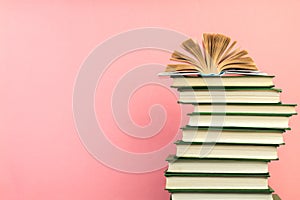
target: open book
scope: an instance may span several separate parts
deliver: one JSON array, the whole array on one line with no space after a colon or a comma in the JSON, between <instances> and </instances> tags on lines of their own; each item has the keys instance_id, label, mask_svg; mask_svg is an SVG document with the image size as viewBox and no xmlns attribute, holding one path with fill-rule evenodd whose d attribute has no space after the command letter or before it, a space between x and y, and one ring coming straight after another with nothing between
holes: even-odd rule
<instances>
[{"instance_id":1,"label":"open book","mask_svg":"<svg viewBox=\"0 0 300 200\"><path fill-rule=\"evenodd\" d=\"M252 58L248 56L248 52L239 48L235 48L236 41L232 42L230 38L224 35L220 34L212 34L204 33L201 47L198 42L197 42L192 39L188 39L182 43L181 47L188 52L189 55L176 51L174 51L170 60L178 62L178 63L168 65L165 71L168 72L197 72L200 74L218 74L237 71L238 72L249 73L254 72L254 73L258 72L258 69L254 62Z\"/></svg>"}]
</instances>

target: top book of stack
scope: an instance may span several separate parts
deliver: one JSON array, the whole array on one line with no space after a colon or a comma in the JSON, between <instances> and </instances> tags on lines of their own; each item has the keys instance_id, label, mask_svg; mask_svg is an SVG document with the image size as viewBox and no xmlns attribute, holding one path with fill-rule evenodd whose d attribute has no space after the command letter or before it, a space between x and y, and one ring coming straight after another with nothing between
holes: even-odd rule
<instances>
[{"instance_id":1,"label":"top book of stack","mask_svg":"<svg viewBox=\"0 0 300 200\"><path fill-rule=\"evenodd\" d=\"M202 49L198 42L191 39L184 41L181 46L189 54L184 54L178 51L174 51L170 60L178 63L170 64L168 65L165 71L170 73L175 72L197 72L203 75L230 73L233 71L241 71L246 73L250 73L257 72L258 69L252 58L248 56L248 52L235 47L236 41L231 43L231 39L225 35L219 34L203 34Z\"/></svg>"}]
</instances>

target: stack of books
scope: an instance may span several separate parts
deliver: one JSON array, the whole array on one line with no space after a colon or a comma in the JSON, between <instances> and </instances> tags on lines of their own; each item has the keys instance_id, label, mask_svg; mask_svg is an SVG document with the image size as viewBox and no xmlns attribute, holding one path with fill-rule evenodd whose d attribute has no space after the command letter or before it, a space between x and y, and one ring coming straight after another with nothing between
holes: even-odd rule
<instances>
[{"instance_id":1,"label":"stack of books","mask_svg":"<svg viewBox=\"0 0 300 200\"><path fill-rule=\"evenodd\" d=\"M176 142L176 155L170 155L167 159L169 164L166 173L166 188L171 194L172 200L219 200L223 199L234 200L265 200L280 199L268 185L268 179L270 175L268 169L268 163L273 160L278 160L277 148L284 144L283 133L289 129L289 117L296 113L294 104L282 104L280 100L280 89L274 88L273 80L274 76L262 75L206 76L177 74L170 76L174 79L172 87L179 89L179 103L194 105L194 111L189 114L189 123L182 130L182 140Z\"/></svg>"},{"instance_id":2,"label":"stack of books","mask_svg":"<svg viewBox=\"0 0 300 200\"><path fill-rule=\"evenodd\" d=\"M182 140L176 142L176 155L172 155L167 158L169 165L165 173L166 179L166 188L171 194L172 200L265 200L280 199L268 185L269 172L268 165L270 161L278 159L277 148L284 144L283 133L289 129L289 117L296 113L294 104L282 104L280 100L280 89L274 88L273 77L259 71L252 58L248 56L248 52L235 47L236 41L232 42L230 38L221 34L213 34L205 33L202 37L202 44L190 38L183 42L181 46L187 54L176 51L172 54L171 61L176 63L169 64L163 74L173 78L173 87L179 90L179 103L194 105L194 111L189 114L189 123L182 130Z\"/></svg>"}]
</instances>

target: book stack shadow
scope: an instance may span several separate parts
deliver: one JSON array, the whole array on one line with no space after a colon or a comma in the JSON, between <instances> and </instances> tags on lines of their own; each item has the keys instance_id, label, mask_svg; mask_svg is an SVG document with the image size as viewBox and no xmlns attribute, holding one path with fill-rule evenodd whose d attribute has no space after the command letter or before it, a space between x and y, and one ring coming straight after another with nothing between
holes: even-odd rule
<instances>
[{"instance_id":1,"label":"book stack shadow","mask_svg":"<svg viewBox=\"0 0 300 200\"><path fill-rule=\"evenodd\" d=\"M190 104L194 106L193 112L189 114L189 122L182 130L182 140L176 142L176 155L171 155L167 158L168 168L165 173L166 179L166 188L171 194L171 200L219 200L223 199L234 200L265 200L280 199L268 184L269 173L268 165L271 161L278 160L277 148L284 144L283 133L289 130L289 118L296 113L294 104L283 104L280 100L281 90L274 87L273 80L274 76L264 75L211 76L174 75L172 87L177 89L179 93L179 104Z\"/></svg>"}]
</instances>

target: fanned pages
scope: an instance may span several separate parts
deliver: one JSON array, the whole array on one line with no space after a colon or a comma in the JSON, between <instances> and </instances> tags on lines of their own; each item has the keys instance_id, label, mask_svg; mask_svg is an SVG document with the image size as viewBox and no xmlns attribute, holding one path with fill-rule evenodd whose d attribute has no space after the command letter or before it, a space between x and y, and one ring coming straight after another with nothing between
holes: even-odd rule
<instances>
[{"instance_id":1,"label":"fanned pages","mask_svg":"<svg viewBox=\"0 0 300 200\"><path fill-rule=\"evenodd\" d=\"M248 56L248 52L235 47L236 41L231 43L231 39L225 35L219 34L212 34L204 33L202 40L202 49L199 44L199 43L191 39L184 41L181 46L184 50L190 54L191 56L185 54L177 51L174 51L170 60L178 62L178 63L168 65L165 71L167 72L182 71L200 72L202 74L219 74L227 70L239 70L258 71L258 69L254 62L252 58Z\"/></svg>"}]
</instances>

